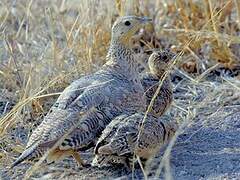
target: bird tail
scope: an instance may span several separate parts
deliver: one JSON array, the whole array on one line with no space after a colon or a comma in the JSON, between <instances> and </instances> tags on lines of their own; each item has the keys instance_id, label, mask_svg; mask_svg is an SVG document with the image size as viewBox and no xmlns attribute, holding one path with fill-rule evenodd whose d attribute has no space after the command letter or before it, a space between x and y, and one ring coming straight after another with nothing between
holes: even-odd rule
<instances>
[{"instance_id":1,"label":"bird tail","mask_svg":"<svg viewBox=\"0 0 240 180\"><path fill-rule=\"evenodd\" d=\"M40 154L41 154L40 150L39 152L36 152L36 148L38 147L38 143L36 143L36 144L25 150L24 151L16 161L12 164L10 168L13 168L18 165L24 161L28 159L30 159L34 158L34 157L39 155Z\"/></svg>"}]
</instances>

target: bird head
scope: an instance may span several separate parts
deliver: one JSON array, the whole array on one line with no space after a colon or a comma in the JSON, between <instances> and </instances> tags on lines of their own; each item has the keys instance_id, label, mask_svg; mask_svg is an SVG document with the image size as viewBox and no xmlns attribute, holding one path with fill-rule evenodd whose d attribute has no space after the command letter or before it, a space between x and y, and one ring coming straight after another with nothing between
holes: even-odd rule
<instances>
[{"instance_id":1,"label":"bird head","mask_svg":"<svg viewBox=\"0 0 240 180\"><path fill-rule=\"evenodd\" d=\"M142 27L146 24L152 21L151 19L146 17L128 16L122 16L124 17L119 17L114 23L112 27L112 39L120 42L123 44L128 44L129 41L132 36Z\"/></svg>"},{"instance_id":2,"label":"bird head","mask_svg":"<svg viewBox=\"0 0 240 180\"><path fill-rule=\"evenodd\" d=\"M173 52L165 50L166 51L156 51L151 54L149 58L148 63L150 70L150 72L154 74L159 76L163 75L163 74L167 69L169 65L169 64L174 57L176 55Z\"/></svg>"}]
</instances>

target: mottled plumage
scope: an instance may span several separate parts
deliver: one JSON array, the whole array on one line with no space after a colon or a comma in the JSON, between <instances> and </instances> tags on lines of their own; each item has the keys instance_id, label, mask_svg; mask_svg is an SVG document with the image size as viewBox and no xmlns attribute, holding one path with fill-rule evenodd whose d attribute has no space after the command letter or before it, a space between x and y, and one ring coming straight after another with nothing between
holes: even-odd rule
<instances>
[{"instance_id":1,"label":"mottled plumage","mask_svg":"<svg viewBox=\"0 0 240 180\"><path fill-rule=\"evenodd\" d=\"M160 79L162 78L175 54L170 51L165 50L163 51L159 51L153 52L151 56L149 57L148 64L150 71L141 75L141 82L143 86L145 93L145 94L148 106L149 105L153 97L153 96L161 82ZM161 116L169 107L171 104L173 98L173 94L172 90L171 81L170 77L168 75L163 81L162 85L158 94L154 102L153 106L151 110L152 114L157 117Z\"/></svg>"},{"instance_id":2,"label":"mottled plumage","mask_svg":"<svg viewBox=\"0 0 240 180\"><path fill-rule=\"evenodd\" d=\"M142 132L140 134L138 139L139 126L142 121L144 117L144 113L137 113L130 115L123 115L119 116L112 121L103 132L95 148L95 157L92 164L94 165L101 166L115 164L123 164L128 167L132 165L130 163L134 153L142 159L146 160L151 157L155 155L165 143L169 141L170 139L175 133L177 129L177 125L175 121L170 121L170 117L166 115L162 115L161 117L157 118L149 114L144 122ZM137 139L139 140L137 144Z\"/></svg>"},{"instance_id":3,"label":"mottled plumage","mask_svg":"<svg viewBox=\"0 0 240 180\"><path fill-rule=\"evenodd\" d=\"M106 127L98 141L95 150L95 157L92 164L99 166L113 164L124 164L128 166L135 150L136 155L144 159L147 159L155 154L163 144L164 144L170 139L177 129L177 124L171 120L171 118L165 115L161 116L167 109L170 105L172 100L172 91L169 78L165 79L158 95L155 100L152 108L143 124L143 130L140 134L139 139L138 139L139 127L139 123L141 123L144 117L144 112L132 114L132 113L123 114L117 117ZM146 92L148 104L149 104L159 84L159 80L166 70L169 62L173 57L173 53L167 51L155 52L150 56L148 64L150 69L150 73L144 75L142 81L144 89L151 90ZM137 138L138 140L138 145L137 144Z\"/></svg>"},{"instance_id":4,"label":"mottled plumage","mask_svg":"<svg viewBox=\"0 0 240 180\"><path fill-rule=\"evenodd\" d=\"M106 64L98 71L91 75L85 76L74 82L68 87L62 93L55 104L39 126L33 132L22 155L14 162L13 167L26 159L33 159L39 156L48 149L73 127L77 127L47 159L51 160L55 160L71 155L77 160L79 164L83 163L75 149L87 148L90 144L95 142L97 137L109 122L115 117L123 113L131 111L137 111L145 109L146 102L144 98L144 91L140 81L137 69L137 63L133 56L132 51L129 47L129 40L134 33L146 23L149 22L150 19L133 16L128 16L117 19L112 28L112 36Z\"/></svg>"}]
</instances>

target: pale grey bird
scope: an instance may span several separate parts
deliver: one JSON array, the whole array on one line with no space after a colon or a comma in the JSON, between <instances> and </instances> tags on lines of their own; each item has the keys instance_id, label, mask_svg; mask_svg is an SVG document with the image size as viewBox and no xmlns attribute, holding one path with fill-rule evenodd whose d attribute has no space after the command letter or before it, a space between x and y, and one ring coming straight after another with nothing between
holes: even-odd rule
<instances>
[{"instance_id":1,"label":"pale grey bird","mask_svg":"<svg viewBox=\"0 0 240 180\"><path fill-rule=\"evenodd\" d=\"M112 33L110 47L107 56L107 63L98 71L91 75L85 76L74 82L68 87L62 93L55 104L39 126L34 131L30 137L25 149L18 159L13 163L12 167L15 166L25 160L31 160L39 157L50 148L65 134L73 127L77 128L48 156L48 160L53 161L72 155L79 164L83 165L83 161L81 160L80 156L76 150L87 148L97 140L97 137L110 121L115 117L123 113L141 111L145 109L146 101L144 97L144 91L139 78L139 74L137 70L137 60L134 59L132 50L130 48L129 40L140 28L152 19L133 16L125 16L117 19L112 28Z\"/></svg>"},{"instance_id":2,"label":"pale grey bird","mask_svg":"<svg viewBox=\"0 0 240 180\"><path fill-rule=\"evenodd\" d=\"M101 166L113 164L122 164L130 166L130 161L133 156L134 151L140 158L147 159L153 156L174 134L177 129L177 125L176 122L172 121L170 117L165 115L161 116L168 108L172 101L172 89L170 80L168 76L164 81L159 93L155 100L152 108L148 114L146 119L143 125L143 129L138 138L139 131L139 125L144 118L144 112L132 114L130 113L124 114L117 117L105 128L95 147L95 156L92 165ZM149 90L146 92L147 97L148 106L159 84L159 79L161 78L168 67L170 61L174 56L174 54L168 51L156 51L149 58L148 64L150 69L150 73L144 75L142 79L142 83L145 90ZM137 145L137 138L139 143Z\"/></svg>"}]
</instances>

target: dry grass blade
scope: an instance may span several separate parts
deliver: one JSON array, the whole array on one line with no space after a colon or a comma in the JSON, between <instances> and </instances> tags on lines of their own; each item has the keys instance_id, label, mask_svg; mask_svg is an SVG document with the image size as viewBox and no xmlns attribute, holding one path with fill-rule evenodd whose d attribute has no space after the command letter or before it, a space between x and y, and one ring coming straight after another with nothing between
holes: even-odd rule
<instances>
[{"instance_id":1,"label":"dry grass blade","mask_svg":"<svg viewBox=\"0 0 240 180\"><path fill-rule=\"evenodd\" d=\"M237 10L238 18L238 25L240 29L240 2L237 0L233 1L235 2Z\"/></svg>"},{"instance_id":2,"label":"dry grass blade","mask_svg":"<svg viewBox=\"0 0 240 180\"><path fill-rule=\"evenodd\" d=\"M220 66L220 64L218 63L213 66L209 68L200 75L196 80L198 83L200 81L209 73Z\"/></svg>"},{"instance_id":3,"label":"dry grass blade","mask_svg":"<svg viewBox=\"0 0 240 180\"><path fill-rule=\"evenodd\" d=\"M228 83L233 87L237 89L238 90L240 90L240 86L237 86L236 83L232 82L229 80L225 78L222 79L224 80Z\"/></svg>"},{"instance_id":4,"label":"dry grass blade","mask_svg":"<svg viewBox=\"0 0 240 180\"><path fill-rule=\"evenodd\" d=\"M213 9L211 0L207 0L208 5L210 13L210 17L214 32L217 34L218 33L216 25L216 21L214 19L213 13ZM218 38L216 38L218 43L219 46L220 44L218 40Z\"/></svg>"}]
</instances>

